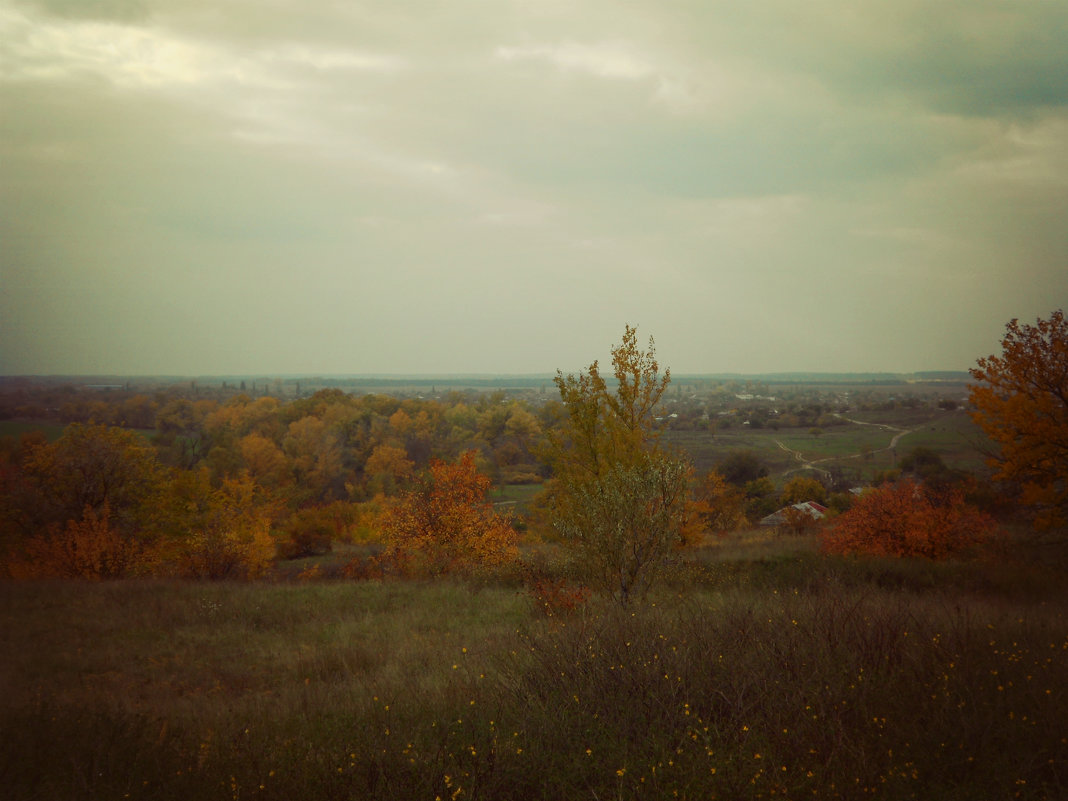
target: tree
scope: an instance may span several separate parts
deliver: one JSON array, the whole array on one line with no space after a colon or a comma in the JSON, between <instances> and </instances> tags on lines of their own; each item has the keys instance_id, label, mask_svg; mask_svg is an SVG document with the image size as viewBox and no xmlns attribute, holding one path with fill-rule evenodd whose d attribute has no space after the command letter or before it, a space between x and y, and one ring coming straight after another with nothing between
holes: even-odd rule
<instances>
[{"instance_id":1,"label":"tree","mask_svg":"<svg viewBox=\"0 0 1068 801\"><path fill-rule=\"evenodd\" d=\"M687 517L687 491L691 472L687 463L659 448L654 429L656 407L670 380L670 370L660 374L652 338L646 352L638 349L635 329L627 325L622 343L611 350L616 385L613 392L600 374L598 361L577 376L558 373L555 379L563 404L564 417L558 430L550 432L546 457L554 472L552 524L576 550L580 561L607 592L623 605L647 591L674 544L679 543Z\"/></svg>"},{"instance_id":2,"label":"tree","mask_svg":"<svg viewBox=\"0 0 1068 801\"><path fill-rule=\"evenodd\" d=\"M68 520L82 520L87 509L99 513L107 506L109 524L125 535L137 533L160 485L160 471L152 447L137 433L117 427L72 423L55 443L38 443L30 449L22 465L23 472L37 496L32 524L39 528L54 524L65 525Z\"/></svg>"},{"instance_id":3,"label":"tree","mask_svg":"<svg viewBox=\"0 0 1068 801\"><path fill-rule=\"evenodd\" d=\"M1021 325L1015 318L1006 325L1002 354L979 359L971 374L979 383L969 388L973 419L1000 450L987 461L995 470L995 478L1018 489L1021 502L1034 511L1034 524L1040 529L1068 522L1068 324L1061 309L1052 313L1048 320L1038 319L1035 326Z\"/></svg>"},{"instance_id":4,"label":"tree","mask_svg":"<svg viewBox=\"0 0 1068 801\"><path fill-rule=\"evenodd\" d=\"M277 511L273 502L247 472L236 478L224 479L220 487L214 489L209 482L208 469L178 471L171 486L171 496L160 512L159 526L165 535L155 550L155 572L165 574L174 570L182 577L217 580L237 578L259 578L267 572L275 558L276 548L270 532Z\"/></svg>"},{"instance_id":5,"label":"tree","mask_svg":"<svg viewBox=\"0 0 1068 801\"><path fill-rule=\"evenodd\" d=\"M105 503L98 511L87 506L81 519L69 519L65 526L53 525L47 533L41 533L28 538L15 553L9 556L6 566L7 573L14 578L23 579L52 578L97 580L122 578L136 569L143 549L140 542L123 536L110 525L108 507Z\"/></svg>"},{"instance_id":6,"label":"tree","mask_svg":"<svg viewBox=\"0 0 1068 801\"><path fill-rule=\"evenodd\" d=\"M909 479L904 480L868 491L847 511L837 517L831 527L824 535L822 544L825 551L832 553L858 553L881 556L916 556L936 559L961 554L989 537L995 529L993 521L965 501L957 488L934 491Z\"/></svg>"},{"instance_id":7,"label":"tree","mask_svg":"<svg viewBox=\"0 0 1068 801\"><path fill-rule=\"evenodd\" d=\"M743 486L747 483L768 476L768 471L756 453L750 450L734 450L715 467L719 474L723 476L726 481L737 486Z\"/></svg>"},{"instance_id":8,"label":"tree","mask_svg":"<svg viewBox=\"0 0 1068 801\"><path fill-rule=\"evenodd\" d=\"M818 479L808 476L797 475L790 479L784 486L780 498L780 504L789 505L800 502L813 501L822 504L826 502L827 493L826 488Z\"/></svg>"},{"instance_id":9,"label":"tree","mask_svg":"<svg viewBox=\"0 0 1068 801\"><path fill-rule=\"evenodd\" d=\"M505 563L517 557L517 535L507 519L497 513L485 498L491 484L490 479L477 470L473 452L468 451L454 464L432 459L428 472L419 483L398 501L387 506L380 519L380 526L387 539L390 556L414 561L424 572L443 573Z\"/></svg>"},{"instance_id":10,"label":"tree","mask_svg":"<svg viewBox=\"0 0 1068 801\"><path fill-rule=\"evenodd\" d=\"M713 469L708 472L695 488L691 509L691 514L695 516L701 529L715 531L731 531L744 527L747 523L745 512L745 491L730 483L717 471Z\"/></svg>"}]
</instances>

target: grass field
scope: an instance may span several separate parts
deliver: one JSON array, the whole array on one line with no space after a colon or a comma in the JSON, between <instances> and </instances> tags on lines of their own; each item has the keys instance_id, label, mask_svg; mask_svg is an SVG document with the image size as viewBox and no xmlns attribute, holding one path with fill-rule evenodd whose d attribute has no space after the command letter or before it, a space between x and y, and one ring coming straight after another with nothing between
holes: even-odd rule
<instances>
[{"instance_id":1,"label":"grass field","mask_svg":"<svg viewBox=\"0 0 1068 801\"><path fill-rule=\"evenodd\" d=\"M471 580L233 584L152 582L0 584L0 726L5 734L0 780L9 799L598 799L720 798L1059 799L1068 797L1068 618L1063 535L1007 557L959 564L822 558L809 538L779 539L765 532L725 537L677 562L658 596L624 611L593 599L573 614L545 617L512 574ZM540 555L542 570L570 576L566 563L552 549Z\"/></svg>"},{"instance_id":2,"label":"grass field","mask_svg":"<svg viewBox=\"0 0 1068 801\"><path fill-rule=\"evenodd\" d=\"M41 431L49 441L55 441L61 436L65 428L65 424L48 421L8 420L0 420L0 438L7 437L17 438L26 433Z\"/></svg>"},{"instance_id":3,"label":"grass field","mask_svg":"<svg viewBox=\"0 0 1068 801\"><path fill-rule=\"evenodd\" d=\"M772 477L779 480L801 465L790 451L800 452L805 460L817 462L819 467L826 469L837 466L856 474L859 480L866 480L877 472L891 468L914 448L925 447L936 451L949 467L971 471L984 470L983 450L988 442L966 413L906 409L891 412L849 414L851 418L873 425L849 424L825 428L817 437L807 429L740 429L736 427L722 432L667 432L664 439L688 453L699 471L706 471L736 450L752 450L768 467ZM895 449L889 449L892 439L903 431L909 432L900 438Z\"/></svg>"}]
</instances>

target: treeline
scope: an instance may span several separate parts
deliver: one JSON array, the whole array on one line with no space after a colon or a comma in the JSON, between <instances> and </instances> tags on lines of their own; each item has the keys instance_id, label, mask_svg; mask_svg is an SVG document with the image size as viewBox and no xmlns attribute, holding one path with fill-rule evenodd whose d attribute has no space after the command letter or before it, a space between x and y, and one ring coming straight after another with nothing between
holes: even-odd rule
<instances>
[{"instance_id":1,"label":"treeline","mask_svg":"<svg viewBox=\"0 0 1068 801\"><path fill-rule=\"evenodd\" d=\"M468 485L453 495L468 498L466 513L484 503L487 486L552 484L546 444L565 423L568 409L557 400L531 402L506 393L448 392L434 399L346 393L336 387L288 401L269 395L254 397L231 388L208 390L192 384L148 394L117 387L92 391L55 386L4 394L0 411L4 417L36 415L67 423L61 436L50 442L40 430L0 439L0 559L7 575L117 577L147 573L209 578L264 575L275 560L325 553L337 542L380 542L397 504L416 493L441 491L426 484L435 463L457 465L463 456L472 467ZM848 510L854 501L848 482L796 478L779 488L755 453L739 449L724 457L705 475L688 474L688 507L679 537L682 544L698 542L708 533L747 527L787 504L811 500L827 505L831 515ZM928 482L948 477L936 455L923 453L903 459L904 471ZM553 530L540 514L544 505L535 499L532 514L512 517L514 529L552 536ZM833 405L780 403L785 415L828 417ZM809 530L812 520L804 516L791 521L794 531ZM675 418L660 418L663 429Z\"/></svg>"},{"instance_id":2,"label":"treeline","mask_svg":"<svg viewBox=\"0 0 1068 801\"><path fill-rule=\"evenodd\" d=\"M88 403L86 420L70 423L54 443L37 431L4 440L0 453L4 550L31 544L21 569L66 558L70 572L120 574L153 561L184 575L219 577L262 572L268 553L291 557L328 550L332 541L368 538L383 500L403 494L434 460L452 462L469 452L480 472L498 484L539 483L548 473L535 454L544 429L559 410L553 404L537 410L501 394L450 394L445 401L404 399L381 395L350 395L334 388L294 401L237 394L225 400L134 395L99 393ZM83 564L91 540L114 536L131 545L97 566ZM83 554L47 553L65 534L69 548L77 541Z\"/></svg>"}]
</instances>

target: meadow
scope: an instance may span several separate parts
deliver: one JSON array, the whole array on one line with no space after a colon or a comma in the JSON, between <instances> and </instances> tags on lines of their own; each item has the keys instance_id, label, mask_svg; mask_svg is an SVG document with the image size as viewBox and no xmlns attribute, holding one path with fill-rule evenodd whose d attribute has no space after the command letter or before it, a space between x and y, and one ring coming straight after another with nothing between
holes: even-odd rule
<instances>
[{"instance_id":1,"label":"meadow","mask_svg":"<svg viewBox=\"0 0 1068 801\"><path fill-rule=\"evenodd\" d=\"M815 434L808 428L753 428L737 426L720 431L671 431L664 434L665 441L683 449L699 471L708 470L737 450L751 450L768 468L773 478L780 479L799 468L800 464L790 451L795 451L824 470L839 466L860 483L868 482L875 474L894 468L900 459L917 447L928 448L938 453L948 467L972 472L984 470L984 449L990 449L988 441L966 412L931 409L897 409L887 412L850 412L847 417L867 424L850 423L829 427ZM895 436L907 430L892 450L890 445Z\"/></svg>"},{"instance_id":2,"label":"meadow","mask_svg":"<svg viewBox=\"0 0 1068 801\"><path fill-rule=\"evenodd\" d=\"M1068 796L1068 601L1064 533L963 562L831 558L820 555L813 539L750 531L720 538L675 560L655 595L626 609L575 593L575 569L551 546L524 551L525 569L433 581L115 582L11 582L0 584L0 727L5 733L0 772L5 797L13 799L625 799L700 798L1061 799ZM557 595L534 595L524 574L552 579Z\"/></svg>"}]
</instances>

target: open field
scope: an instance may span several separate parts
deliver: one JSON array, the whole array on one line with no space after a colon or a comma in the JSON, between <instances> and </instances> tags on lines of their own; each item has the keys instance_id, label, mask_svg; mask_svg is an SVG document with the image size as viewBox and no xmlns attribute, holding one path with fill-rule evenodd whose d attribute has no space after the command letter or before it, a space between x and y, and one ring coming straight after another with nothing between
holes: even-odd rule
<instances>
[{"instance_id":1,"label":"open field","mask_svg":"<svg viewBox=\"0 0 1068 801\"><path fill-rule=\"evenodd\" d=\"M881 471L894 467L898 460L917 447L930 448L939 454L948 467L972 471L984 470L982 449L988 441L964 411L904 410L891 412L849 413L849 417L872 425L852 423L825 428L816 436L808 428L756 429L734 427L721 432L679 431L666 432L665 441L676 445L688 453L699 471L708 470L735 450L751 450L767 465L773 478L781 479L801 465L790 451L799 452L806 461L817 462L820 468L842 467L862 481ZM903 432L895 448L890 447L894 437Z\"/></svg>"},{"instance_id":2,"label":"open field","mask_svg":"<svg viewBox=\"0 0 1068 801\"><path fill-rule=\"evenodd\" d=\"M65 424L51 421L9 420L0 420L0 438L5 437L17 438L24 434L36 431L42 432L50 442L59 439L66 427Z\"/></svg>"},{"instance_id":3,"label":"open field","mask_svg":"<svg viewBox=\"0 0 1068 801\"><path fill-rule=\"evenodd\" d=\"M1068 797L1068 595L1063 586L1064 534L1007 558L961 563L830 559L819 555L811 538L779 539L762 531L723 538L677 562L661 593L625 612L592 600L573 614L544 617L515 575L429 582L248 584L149 582L1 583L0 727L6 732L0 774L6 798L279 799L566 799L710 798L1057 799ZM531 558L552 575L573 575L552 549Z\"/></svg>"}]
</instances>

